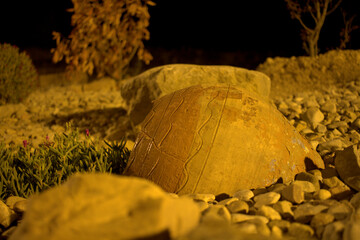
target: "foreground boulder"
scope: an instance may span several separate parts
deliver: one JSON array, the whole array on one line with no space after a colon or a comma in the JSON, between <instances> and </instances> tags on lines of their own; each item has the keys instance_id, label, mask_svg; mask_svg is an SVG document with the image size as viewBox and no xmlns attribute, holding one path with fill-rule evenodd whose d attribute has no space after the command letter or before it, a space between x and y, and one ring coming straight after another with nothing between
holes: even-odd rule
<instances>
[{"instance_id":1,"label":"foreground boulder","mask_svg":"<svg viewBox=\"0 0 360 240\"><path fill-rule=\"evenodd\" d=\"M240 189L251 189L269 186L281 179L285 183L289 183L297 173L316 168L324 168L324 164L320 156L311 146L294 128L278 110L258 95L239 87L225 85L199 85L180 90L160 98L154 102L154 107L143 122L142 129L137 138L126 169L124 174L143 177L155 182L167 191L181 194L196 193L231 194Z\"/></svg>"},{"instance_id":2,"label":"foreground boulder","mask_svg":"<svg viewBox=\"0 0 360 240\"><path fill-rule=\"evenodd\" d=\"M141 123L152 107L152 101L160 97L175 91L198 84L210 84L225 83L241 87L257 93L266 98L270 95L270 79L264 74L259 72L231 66L206 66L186 64L171 64L150 69L141 74L123 82L121 86L121 95L127 104L130 118L134 125Z\"/></svg>"},{"instance_id":3,"label":"foreground boulder","mask_svg":"<svg viewBox=\"0 0 360 240\"><path fill-rule=\"evenodd\" d=\"M185 198L177 199L164 192L162 189L146 180L132 177L121 177L108 174L88 174L74 175L64 184L33 197L29 201L24 218L11 236L10 240L90 240L105 239L109 240L142 238L154 236L160 238L166 236L174 238L185 234L198 224L200 215L198 207L191 199Z\"/></svg>"}]
</instances>

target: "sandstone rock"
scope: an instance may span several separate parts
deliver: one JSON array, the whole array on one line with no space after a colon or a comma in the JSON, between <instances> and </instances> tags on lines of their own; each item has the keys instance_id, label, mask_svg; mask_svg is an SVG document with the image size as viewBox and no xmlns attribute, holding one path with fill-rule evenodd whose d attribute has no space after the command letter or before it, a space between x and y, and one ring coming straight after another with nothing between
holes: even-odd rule
<instances>
[{"instance_id":1,"label":"sandstone rock","mask_svg":"<svg viewBox=\"0 0 360 240\"><path fill-rule=\"evenodd\" d=\"M353 206L356 210L357 209L360 208L360 192L359 192L355 194L354 194L350 201L350 202Z\"/></svg>"},{"instance_id":2,"label":"sandstone rock","mask_svg":"<svg viewBox=\"0 0 360 240\"><path fill-rule=\"evenodd\" d=\"M244 240L248 239L257 240L270 240L271 238L257 234L256 225L251 223L252 227L247 226L245 227L237 227L228 224L224 222L212 221L202 223L187 235L179 238L176 240L218 240L222 239L231 240ZM246 224L249 225L251 224Z\"/></svg>"},{"instance_id":3,"label":"sandstone rock","mask_svg":"<svg viewBox=\"0 0 360 240\"><path fill-rule=\"evenodd\" d=\"M344 142L340 139L335 139L322 143L320 143L317 149L319 151L328 150L326 151L333 152L338 150L342 150L345 146Z\"/></svg>"},{"instance_id":4,"label":"sandstone rock","mask_svg":"<svg viewBox=\"0 0 360 240\"><path fill-rule=\"evenodd\" d=\"M27 204L27 200L23 200L21 201L17 201L14 205L14 206L13 210L17 213L24 213L26 210Z\"/></svg>"},{"instance_id":5,"label":"sandstone rock","mask_svg":"<svg viewBox=\"0 0 360 240\"><path fill-rule=\"evenodd\" d=\"M264 205L270 205L274 204L279 200L281 196L279 193L273 192L269 192L267 193L261 194L254 197L255 204L254 205L255 208L259 208Z\"/></svg>"},{"instance_id":6,"label":"sandstone rock","mask_svg":"<svg viewBox=\"0 0 360 240\"><path fill-rule=\"evenodd\" d=\"M231 222L234 223L238 223L246 221L260 222L266 224L269 222L269 219L263 216L257 216L249 215L238 213L235 213L231 214Z\"/></svg>"},{"instance_id":7,"label":"sandstone rock","mask_svg":"<svg viewBox=\"0 0 360 240\"><path fill-rule=\"evenodd\" d=\"M356 211L351 217L350 219L345 226L344 232L343 235L343 240L355 240L359 238L360 234L360 208L356 210Z\"/></svg>"},{"instance_id":8,"label":"sandstone rock","mask_svg":"<svg viewBox=\"0 0 360 240\"><path fill-rule=\"evenodd\" d=\"M199 194L187 194L183 196L187 196L195 200L200 200L206 202L211 202L215 201L215 195L213 194L197 193Z\"/></svg>"},{"instance_id":9,"label":"sandstone rock","mask_svg":"<svg viewBox=\"0 0 360 240\"><path fill-rule=\"evenodd\" d=\"M303 224L295 222L291 224L288 231L288 233L289 235L295 237L299 239L308 239L314 235L314 231L310 226Z\"/></svg>"},{"instance_id":10,"label":"sandstone rock","mask_svg":"<svg viewBox=\"0 0 360 240\"><path fill-rule=\"evenodd\" d=\"M240 200L236 201L235 201L229 204L227 207L231 213L248 213L249 209L249 205L244 201Z\"/></svg>"},{"instance_id":11,"label":"sandstone rock","mask_svg":"<svg viewBox=\"0 0 360 240\"><path fill-rule=\"evenodd\" d=\"M336 103L332 102L326 102L326 103L322 105L320 109L321 109L321 111L329 112L331 113L335 113L337 112Z\"/></svg>"},{"instance_id":12,"label":"sandstone rock","mask_svg":"<svg viewBox=\"0 0 360 240\"><path fill-rule=\"evenodd\" d=\"M238 198L233 197L231 198L232 197L225 199L219 202L218 201L218 205L222 205L227 206L232 203L234 202L238 202L239 201Z\"/></svg>"},{"instance_id":13,"label":"sandstone rock","mask_svg":"<svg viewBox=\"0 0 360 240\"><path fill-rule=\"evenodd\" d=\"M291 184L299 185L302 189L304 193L312 193L316 191L316 189L312 183L308 181L296 180Z\"/></svg>"},{"instance_id":14,"label":"sandstone rock","mask_svg":"<svg viewBox=\"0 0 360 240\"><path fill-rule=\"evenodd\" d=\"M281 191L288 185L286 185L283 183L276 183L267 188L268 192L273 192L280 193L281 195Z\"/></svg>"},{"instance_id":15,"label":"sandstone rock","mask_svg":"<svg viewBox=\"0 0 360 240\"><path fill-rule=\"evenodd\" d=\"M231 215L228 209L223 205L210 205L208 209L206 209L203 213L203 217L202 215L201 220L202 222L209 221L219 221L217 220L224 221L230 223L231 219Z\"/></svg>"},{"instance_id":16,"label":"sandstone rock","mask_svg":"<svg viewBox=\"0 0 360 240\"><path fill-rule=\"evenodd\" d=\"M312 219L310 225L312 227L315 229L320 228L318 227L323 227L330 223L334 221L335 219L333 215L328 213L317 213Z\"/></svg>"},{"instance_id":17,"label":"sandstone rock","mask_svg":"<svg viewBox=\"0 0 360 240\"><path fill-rule=\"evenodd\" d=\"M206 85L200 85L180 90L156 100L152 111L143 123L143 128L139 134L124 174L142 177L146 178L156 183L167 191L179 194L198 193L226 193L232 195L239 189L250 189L268 186L282 178L284 183L289 183L297 173L307 170L324 167L323 161L318 154L310 145L288 122L279 112L259 96L244 89L227 85L210 86Z\"/></svg>"},{"instance_id":18,"label":"sandstone rock","mask_svg":"<svg viewBox=\"0 0 360 240\"><path fill-rule=\"evenodd\" d=\"M295 178L297 180L310 182L313 187L314 187L314 191L316 191L320 190L320 185L319 178L310 173L304 172L297 174ZM307 186L308 189L307 192L312 192L312 188L310 191L311 186Z\"/></svg>"},{"instance_id":19,"label":"sandstone rock","mask_svg":"<svg viewBox=\"0 0 360 240\"><path fill-rule=\"evenodd\" d=\"M166 233L173 237L177 237L186 234L198 224L200 214L197 205L190 199L181 198L177 199L170 196L157 186L147 180L130 177L116 176L108 174L87 173L73 175L66 183L34 196L29 201L28 208L24 218L13 234L10 239L24 239L28 240L55 239L132 239L153 236Z\"/></svg>"},{"instance_id":20,"label":"sandstone rock","mask_svg":"<svg viewBox=\"0 0 360 240\"><path fill-rule=\"evenodd\" d=\"M354 128L356 130L360 130L360 116L358 117L353 121L351 125L353 129Z\"/></svg>"},{"instance_id":21,"label":"sandstone rock","mask_svg":"<svg viewBox=\"0 0 360 240\"><path fill-rule=\"evenodd\" d=\"M281 239L283 238L283 234L282 230L278 227L277 226L273 226L271 229L271 237L275 238L276 239Z\"/></svg>"},{"instance_id":22,"label":"sandstone rock","mask_svg":"<svg viewBox=\"0 0 360 240\"><path fill-rule=\"evenodd\" d=\"M296 208L294 211L294 217L295 221L303 223L307 223L311 221L312 217L317 214L320 213L325 210L329 208L328 207L324 205L317 205L315 206L309 203L304 203Z\"/></svg>"},{"instance_id":23,"label":"sandstone rock","mask_svg":"<svg viewBox=\"0 0 360 240\"><path fill-rule=\"evenodd\" d=\"M269 219L270 220L281 220L281 217L279 213L271 207L269 206L263 205L257 210L256 214L262 216L263 216Z\"/></svg>"},{"instance_id":24,"label":"sandstone rock","mask_svg":"<svg viewBox=\"0 0 360 240\"><path fill-rule=\"evenodd\" d=\"M314 198L320 200L325 200L330 198L331 196L331 192L325 189L321 189L315 193L314 194Z\"/></svg>"},{"instance_id":25,"label":"sandstone rock","mask_svg":"<svg viewBox=\"0 0 360 240\"><path fill-rule=\"evenodd\" d=\"M316 128L316 127L320 122L324 120L324 116L322 112L321 112L319 108L315 107L309 107L306 112L300 117L305 121L311 126L314 128Z\"/></svg>"},{"instance_id":26,"label":"sandstone rock","mask_svg":"<svg viewBox=\"0 0 360 240\"><path fill-rule=\"evenodd\" d=\"M292 206L293 206L291 202L284 200L280 201L279 201L272 207L278 212L279 212L282 217L286 219L292 218L294 215L293 211L292 210Z\"/></svg>"},{"instance_id":27,"label":"sandstone rock","mask_svg":"<svg viewBox=\"0 0 360 240\"><path fill-rule=\"evenodd\" d=\"M10 209L14 209L14 206L17 202L26 200L25 198L16 196L11 196L7 198L5 202L5 203Z\"/></svg>"},{"instance_id":28,"label":"sandstone rock","mask_svg":"<svg viewBox=\"0 0 360 240\"><path fill-rule=\"evenodd\" d=\"M345 226L344 222L340 221L336 221L326 225L326 226L322 235L322 240L329 240L327 239L336 240L340 240L344 239L342 237Z\"/></svg>"},{"instance_id":29,"label":"sandstone rock","mask_svg":"<svg viewBox=\"0 0 360 240\"><path fill-rule=\"evenodd\" d=\"M360 191L360 143L359 143L346 148L342 151L340 151L336 153L335 162L335 166L337 171L344 182L355 190Z\"/></svg>"},{"instance_id":30,"label":"sandstone rock","mask_svg":"<svg viewBox=\"0 0 360 240\"><path fill-rule=\"evenodd\" d=\"M245 201L249 201L253 196L254 198L254 194L251 190L245 189L243 190L239 190L234 193L233 197L235 197L239 199L240 200Z\"/></svg>"},{"instance_id":31,"label":"sandstone rock","mask_svg":"<svg viewBox=\"0 0 360 240\"><path fill-rule=\"evenodd\" d=\"M336 220L343 220L349 217L354 211L354 209L352 205L347 201L343 201L343 202L338 203L331 206L329 208L326 212L334 216Z\"/></svg>"},{"instance_id":32,"label":"sandstone rock","mask_svg":"<svg viewBox=\"0 0 360 240\"><path fill-rule=\"evenodd\" d=\"M0 225L1 225L6 228L9 227L12 222L16 220L18 216L17 215L14 211L7 206L4 202L0 201Z\"/></svg>"},{"instance_id":33,"label":"sandstone rock","mask_svg":"<svg viewBox=\"0 0 360 240\"><path fill-rule=\"evenodd\" d=\"M301 186L297 184L292 184L291 182L291 184L282 190L281 194L283 198L284 199L290 201L290 202L298 204L304 201L304 192L302 186Z\"/></svg>"},{"instance_id":34,"label":"sandstone rock","mask_svg":"<svg viewBox=\"0 0 360 240\"><path fill-rule=\"evenodd\" d=\"M289 221L285 220L273 220L268 223L268 226L271 228L275 226L281 229L283 233L284 232L288 232L288 230L291 224Z\"/></svg>"},{"instance_id":35,"label":"sandstone rock","mask_svg":"<svg viewBox=\"0 0 360 240\"><path fill-rule=\"evenodd\" d=\"M255 71L229 66L206 66L186 64L172 64L158 67L148 70L139 75L127 80L123 81L120 87L121 91L121 95L128 105L129 116L134 125L141 123L152 108L152 101L160 97L181 89L200 84L214 84L223 83L238 86L257 93L267 98L270 93L270 80L265 74Z\"/></svg>"}]
</instances>

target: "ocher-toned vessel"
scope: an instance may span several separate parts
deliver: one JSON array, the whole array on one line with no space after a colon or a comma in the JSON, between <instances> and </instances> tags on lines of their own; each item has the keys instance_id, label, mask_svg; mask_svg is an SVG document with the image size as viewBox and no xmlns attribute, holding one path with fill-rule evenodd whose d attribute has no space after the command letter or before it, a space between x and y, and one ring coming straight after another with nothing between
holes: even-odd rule
<instances>
[{"instance_id":1,"label":"ocher-toned vessel","mask_svg":"<svg viewBox=\"0 0 360 240\"><path fill-rule=\"evenodd\" d=\"M198 85L177 91L156 100L152 109L142 124L142 129L137 138L126 169L124 174L143 177L156 183L167 191L180 194L195 193L231 194L240 189L249 189L269 186L281 179L286 183L292 180L297 173L315 168L323 168L324 164L320 156L302 136L294 129L283 115L273 106L256 94L235 86L223 85L210 86L206 85Z\"/></svg>"}]
</instances>

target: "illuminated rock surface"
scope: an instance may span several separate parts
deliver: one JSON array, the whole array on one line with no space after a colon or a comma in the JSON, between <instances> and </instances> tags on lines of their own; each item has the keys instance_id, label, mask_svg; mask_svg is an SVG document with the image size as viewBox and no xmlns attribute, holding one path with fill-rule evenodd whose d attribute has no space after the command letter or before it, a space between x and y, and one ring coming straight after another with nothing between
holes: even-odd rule
<instances>
[{"instance_id":1,"label":"illuminated rock surface","mask_svg":"<svg viewBox=\"0 0 360 240\"><path fill-rule=\"evenodd\" d=\"M132 122L136 125L142 122L142 121L152 108L152 101L160 97L181 89L200 84L211 84L224 83L242 87L250 91L256 92L266 98L270 96L270 79L263 73L242 68L227 66L210 66L186 64L171 64L150 69L137 76L123 82L120 87L122 96L128 105L128 114Z\"/></svg>"},{"instance_id":2,"label":"illuminated rock surface","mask_svg":"<svg viewBox=\"0 0 360 240\"><path fill-rule=\"evenodd\" d=\"M20 240L58 240L65 239L69 240L116 239L132 239L153 236L165 236L178 237L187 233L198 224L200 213L197 206L190 198L173 198L157 186L143 179L116 176L107 174L79 174L70 178L66 183L34 197L29 201L28 208L21 224L9 239Z\"/></svg>"}]
</instances>

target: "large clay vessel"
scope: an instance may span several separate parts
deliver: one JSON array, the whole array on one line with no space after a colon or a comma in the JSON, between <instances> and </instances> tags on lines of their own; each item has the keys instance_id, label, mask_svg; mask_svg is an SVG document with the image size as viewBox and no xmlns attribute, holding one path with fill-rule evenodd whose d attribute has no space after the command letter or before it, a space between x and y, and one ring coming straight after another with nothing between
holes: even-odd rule
<instances>
[{"instance_id":1,"label":"large clay vessel","mask_svg":"<svg viewBox=\"0 0 360 240\"><path fill-rule=\"evenodd\" d=\"M197 85L171 93L156 100L152 109L143 122L141 131L138 135L126 169L124 174L143 177L156 183L167 191L180 194L195 193L211 193L215 194L224 193L232 194L239 189L250 189L269 186L281 179L286 183L291 181L297 173L316 168L323 168L324 164L320 156L311 146L294 128L278 110L258 95L238 87L227 85Z\"/></svg>"}]
</instances>

